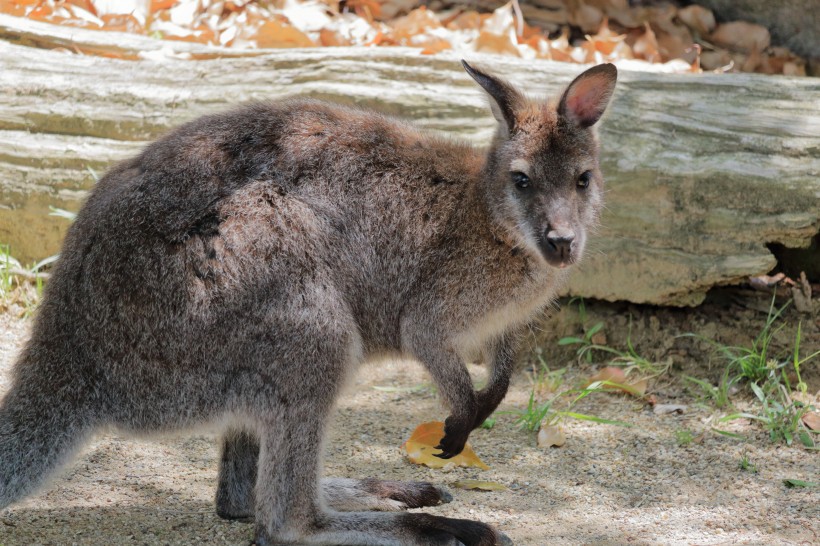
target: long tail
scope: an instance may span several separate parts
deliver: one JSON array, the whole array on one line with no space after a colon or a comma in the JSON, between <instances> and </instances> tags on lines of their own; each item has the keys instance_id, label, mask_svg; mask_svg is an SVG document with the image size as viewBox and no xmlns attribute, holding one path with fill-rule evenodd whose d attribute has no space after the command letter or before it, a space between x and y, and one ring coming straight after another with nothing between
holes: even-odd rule
<instances>
[{"instance_id":1,"label":"long tail","mask_svg":"<svg viewBox=\"0 0 820 546\"><path fill-rule=\"evenodd\" d=\"M90 420L82 409L84 403L76 398L80 393L66 385L35 374L22 373L18 375L11 390L0 403L0 509L28 495L40 486L76 453L92 431Z\"/></svg>"}]
</instances>

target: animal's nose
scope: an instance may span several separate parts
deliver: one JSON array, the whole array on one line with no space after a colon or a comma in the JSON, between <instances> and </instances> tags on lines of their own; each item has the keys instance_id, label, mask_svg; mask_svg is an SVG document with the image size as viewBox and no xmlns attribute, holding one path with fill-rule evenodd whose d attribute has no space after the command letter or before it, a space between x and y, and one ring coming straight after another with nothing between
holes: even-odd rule
<instances>
[{"instance_id":1,"label":"animal's nose","mask_svg":"<svg viewBox=\"0 0 820 546\"><path fill-rule=\"evenodd\" d=\"M570 229L566 228L547 229L546 239L550 249L556 256L562 262L569 260L571 253L571 246L575 236L574 232Z\"/></svg>"}]
</instances>

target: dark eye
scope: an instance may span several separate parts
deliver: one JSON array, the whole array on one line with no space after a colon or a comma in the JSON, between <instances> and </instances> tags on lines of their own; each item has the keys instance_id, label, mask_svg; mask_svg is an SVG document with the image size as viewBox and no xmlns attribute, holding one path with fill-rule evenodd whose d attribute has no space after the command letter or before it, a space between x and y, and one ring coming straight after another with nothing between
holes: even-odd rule
<instances>
[{"instance_id":1,"label":"dark eye","mask_svg":"<svg viewBox=\"0 0 820 546\"><path fill-rule=\"evenodd\" d=\"M577 182L577 187L584 189L588 187L590 182L592 178L592 171L586 171L581 174Z\"/></svg>"},{"instance_id":2,"label":"dark eye","mask_svg":"<svg viewBox=\"0 0 820 546\"><path fill-rule=\"evenodd\" d=\"M518 189L523 190L529 188L530 184L529 177L525 174L521 172L511 172L511 179Z\"/></svg>"}]
</instances>

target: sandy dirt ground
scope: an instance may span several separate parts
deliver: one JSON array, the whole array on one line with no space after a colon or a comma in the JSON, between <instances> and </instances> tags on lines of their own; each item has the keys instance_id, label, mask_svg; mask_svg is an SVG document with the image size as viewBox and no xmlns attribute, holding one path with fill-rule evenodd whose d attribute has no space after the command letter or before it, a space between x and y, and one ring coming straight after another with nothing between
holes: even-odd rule
<instances>
[{"instance_id":1,"label":"sandy dirt ground","mask_svg":"<svg viewBox=\"0 0 820 546\"><path fill-rule=\"evenodd\" d=\"M656 310L614 305L589 306L589 321L605 320L611 344L628 329L639 347L650 347L654 357L673 358L673 370L649 386L660 402L686 404L683 414L657 415L649 405L622 395L595 393L581 402L576 411L634 424L627 428L574 420L565 421L567 444L560 448L538 448L533 434L515 428L512 415L501 415L493 430L476 430L470 443L491 469L434 470L407 463L399 447L417 424L446 417L433 389L412 390L419 385L429 385L429 376L415 363L393 362L363 367L339 405L326 447L325 474L332 476L427 480L446 486L465 478L497 481L509 487L506 491L485 492L451 489L453 502L424 511L454 517L479 519L502 529L518 545L613 544L646 545L697 545L748 544L807 545L820 543L820 488L787 488L784 478L820 482L819 452L771 443L766 433L748 421L735 421L726 427L748 436L745 442L708 432L716 412L682 384L680 370L703 377L718 373L694 341L673 337L685 329L747 338L765 315L758 304L733 306L724 302L697 311ZM99 436L38 494L0 512L0 545L224 544L251 545L252 525L221 520L212 512L218 457L215 432L201 432L175 438L125 438L112 431ZM566 307L538 334L551 368L568 367L565 384L583 382L596 365L578 364L571 353L554 345L557 338L578 329L578 313ZM0 318L0 392L8 388L8 369L28 335L30 321L5 315ZM525 408L533 382L521 369L501 409ZM681 447L675 433L690 430L696 440ZM811 393L818 393L817 363L809 371ZM817 323L808 323L807 343L817 343ZM743 471L738 466L744 454L758 472ZM738 394L734 400L741 410L752 401Z\"/></svg>"}]
</instances>

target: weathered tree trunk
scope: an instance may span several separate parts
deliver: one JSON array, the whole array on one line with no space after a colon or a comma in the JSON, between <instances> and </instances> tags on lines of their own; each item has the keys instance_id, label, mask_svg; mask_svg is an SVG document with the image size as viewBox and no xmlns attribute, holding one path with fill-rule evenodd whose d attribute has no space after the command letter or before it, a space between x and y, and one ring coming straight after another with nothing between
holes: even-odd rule
<instances>
[{"instance_id":1,"label":"weathered tree trunk","mask_svg":"<svg viewBox=\"0 0 820 546\"><path fill-rule=\"evenodd\" d=\"M820 84L819 80L751 75L673 75L622 71L614 103L602 129L603 169L609 183L608 206L588 256L570 288L572 294L612 300L681 305L698 303L712 285L729 283L770 270L776 263L766 244L805 247L820 229ZM253 52L253 56L194 61L116 60L0 43L0 242L11 243L14 256L29 262L57 251L67 221L47 216L49 204L76 210L93 180L89 168L99 173L115 161L136 153L147 142L181 122L246 101L303 95L368 106L415 120L424 126L479 143L487 143L495 125L482 94L461 69L455 56L423 56L416 50L393 48L334 48ZM470 57L536 94L555 94L581 67L566 64L476 55ZM83 50L91 39L106 43L96 32L71 30L76 49ZM185 44L178 49L200 57L217 57L226 51ZM124 47L135 55L158 42L132 35ZM20 43L48 44L37 24ZM10 18L0 17L0 36L15 39Z\"/></svg>"}]
</instances>

